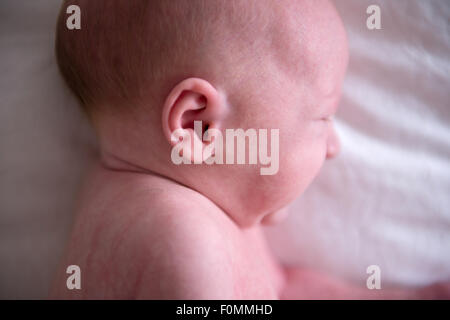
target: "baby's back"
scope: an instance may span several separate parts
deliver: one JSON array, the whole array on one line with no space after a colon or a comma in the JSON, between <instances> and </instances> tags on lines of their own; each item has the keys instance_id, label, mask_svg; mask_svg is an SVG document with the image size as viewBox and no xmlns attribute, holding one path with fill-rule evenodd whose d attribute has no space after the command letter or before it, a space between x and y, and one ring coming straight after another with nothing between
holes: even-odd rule
<instances>
[{"instance_id":1,"label":"baby's back","mask_svg":"<svg viewBox=\"0 0 450 320\"><path fill-rule=\"evenodd\" d=\"M140 298L171 299L214 299L277 298L282 280L281 272L265 246L260 227L242 230L221 210L201 194L167 179L148 174L109 170L99 166L94 171L87 183L80 202L66 254L50 295L59 298L96 298L123 299ZM81 270L81 289L68 290L66 286L66 268L70 265L78 265Z\"/></svg>"}]
</instances>

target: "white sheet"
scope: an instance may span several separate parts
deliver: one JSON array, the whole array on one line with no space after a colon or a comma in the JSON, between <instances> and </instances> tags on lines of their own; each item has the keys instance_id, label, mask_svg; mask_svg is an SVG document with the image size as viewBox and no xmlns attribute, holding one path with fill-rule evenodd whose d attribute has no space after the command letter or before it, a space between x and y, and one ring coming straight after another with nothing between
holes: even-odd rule
<instances>
[{"instance_id":1,"label":"white sheet","mask_svg":"<svg viewBox=\"0 0 450 320\"><path fill-rule=\"evenodd\" d=\"M339 117L339 131L344 145L341 157L327 164L318 179L292 209L292 214L287 221L269 232L271 243L280 257L287 262L321 268L357 280L365 280L368 264L378 264L382 271L382 283L422 284L450 277L450 192L449 71L449 1L377 0L382 8L382 31L368 31L365 27L365 10L372 1L342 0L337 2L350 35L351 61ZM95 151L92 135L75 103L61 82L53 58L53 29L60 0L1 0L0 6L0 298L41 298L45 296L68 230L76 191L84 168Z\"/></svg>"}]
</instances>

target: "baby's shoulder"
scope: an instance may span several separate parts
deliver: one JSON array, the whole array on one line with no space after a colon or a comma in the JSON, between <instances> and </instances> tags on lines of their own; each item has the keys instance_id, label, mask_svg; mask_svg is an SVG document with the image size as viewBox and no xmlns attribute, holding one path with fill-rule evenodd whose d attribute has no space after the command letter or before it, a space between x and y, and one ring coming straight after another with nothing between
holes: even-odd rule
<instances>
[{"instance_id":1,"label":"baby's shoulder","mask_svg":"<svg viewBox=\"0 0 450 320\"><path fill-rule=\"evenodd\" d=\"M173 229L178 233L183 231L190 232L203 230L201 233L212 233L216 235L220 235L217 229L237 229L235 225L229 217L216 205L210 200L201 194L174 181L155 176L135 175L131 174L117 183L120 191L115 194L110 194L109 199L109 206L115 210L120 212L120 216L128 219L135 220L137 225L145 226L152 229L156 232L164 231L169 234Z\"/></svg>"},{"instance_id":2,"label":"baby's shoulder","mask_svg":"<svg viewBox=\"0 0 450 320\"><path fill-rule=\"evenodd\" d=\"M114 260L133 265L134 274L140 279L136 292L137 298L196 298L200 299L208 297L229 298L233 295L231 276L231 257L233 238L238 236L238 230L226 214L206 198L196 192L171 181L156 177L126 176L114 177L115 181L109 181L109 188L115 183L120 191L107 192L108 211L114 210L114 215L108 218L115 221L113 229L116 234L110 238L121 239L114 256Z\"/></svg>"}]
</instances>

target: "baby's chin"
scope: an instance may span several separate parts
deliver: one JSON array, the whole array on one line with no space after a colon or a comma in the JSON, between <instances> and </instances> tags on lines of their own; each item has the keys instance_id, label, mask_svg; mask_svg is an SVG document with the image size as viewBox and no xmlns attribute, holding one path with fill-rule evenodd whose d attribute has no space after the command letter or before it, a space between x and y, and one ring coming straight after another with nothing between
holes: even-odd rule
<instances>
[{"instance_id":1,"label":"baby's chin","mask_svg":"<svg viewBox=\"0 0 450 320\"><path fill-rule=\"evenodd\" d=\"M289 213L288 207L284 207L284 208L268 214L263 217L261 221L261 224L266 225L272 225L277 224L281 222L286 219Z\"/></svg>"}]
</instances>

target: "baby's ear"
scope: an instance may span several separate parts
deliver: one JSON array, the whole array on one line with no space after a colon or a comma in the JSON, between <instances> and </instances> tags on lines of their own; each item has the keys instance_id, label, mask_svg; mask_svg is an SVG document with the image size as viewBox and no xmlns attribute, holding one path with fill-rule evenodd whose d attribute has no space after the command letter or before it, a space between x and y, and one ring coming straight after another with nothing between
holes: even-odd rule
<instances>
[{"instance_id":1,"label":"baby's ear","mask_svg":"<svg viewBox=\"0 0 450 320\"><path fill-rule=\"evenodd\" d=\"M167 97L163 108L162 117L162 126L164 134L172 146L179 144L181 136L183 141L193 145L202 145L202 150L205 145L202 139L206 130L213 129L219 130L223 122L227 109L223 95L207 81L197 78L188 78L177 84L171 91ZM192 161L194 155L191 151L189 154L184 154L183 157L187 157Z\"/></svg>"}]
</instances>

